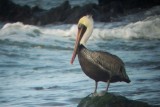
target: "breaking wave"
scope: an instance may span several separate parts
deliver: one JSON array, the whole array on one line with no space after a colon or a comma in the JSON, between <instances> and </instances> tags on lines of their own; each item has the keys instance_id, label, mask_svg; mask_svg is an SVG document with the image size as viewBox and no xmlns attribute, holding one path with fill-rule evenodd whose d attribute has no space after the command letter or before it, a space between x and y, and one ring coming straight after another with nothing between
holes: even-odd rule
<instances>
[{"instance_id":1,"label":"breaking wave","mask_svg":"<svg viewBox=\"0 0 160 107\"><path fill-rule=\"evenodd\" d=\"M109 39L115 38L130 39L136 38L136 39L140 38L149 39L160 39L160 16L155 16L153 17L149 17L146 19L142 21L138 21L133 23L130 23L124 26L121 26L113 28L109 29L111 28L106 29L100 28L102 29L96 28L95 27L94 34L93 32L94 37L98 38Z\"/></svg>"},{"instance_id":2,"label":"breaking wave","mask_svg":"<svg viewBox=\"0 0 160 107\"><path fill-rule=\"evenodd\" d=\"M160 39L160 15L156 15L156 16L149 17L141 21L133 22L123 25L118 25L114 24L117 22L111 23L95 23L94 31L93 32L91 38L94 39L112 39L116 38L123 39L147 39ZM38 39L53 39L51 40L58 39L64 39L64 37L66 37L73 38L74 40L77 30L77 25L50 25L41 27L30 25L26 25L20 22L16 22L18 23L8 23L3 26L0 30L0 40L8 39L14 41L33 41L33 42Z\"/></svg>"}]
</instances>

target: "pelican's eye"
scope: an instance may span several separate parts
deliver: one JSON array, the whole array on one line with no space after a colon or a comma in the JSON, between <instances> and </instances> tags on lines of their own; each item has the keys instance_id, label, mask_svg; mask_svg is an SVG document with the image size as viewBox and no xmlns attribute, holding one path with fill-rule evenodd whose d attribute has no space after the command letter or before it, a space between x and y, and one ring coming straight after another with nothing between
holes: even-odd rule
<instances>
[{"instance_id":1,"label":"pelican's eye","mask_svg":"<svg viewBox=\"0 0 160 107\"><path fill-rule=\"evenodd\" d=\"M81 38L86 31L87 27L83 24L78 24L78 30L82 32L81 33L80 36L81 34Z\"/></svg>"},{"instance_id":2,"label":"pelican's eye","mask_svg":"<svg viewBox=\"0 0 160 107\"><path fill-rule=\"evenodd\" d=\"M83 24L79 24L78 27L78 29L84 29L82 28L87 27Z\"/></svg>"}]
</instances>

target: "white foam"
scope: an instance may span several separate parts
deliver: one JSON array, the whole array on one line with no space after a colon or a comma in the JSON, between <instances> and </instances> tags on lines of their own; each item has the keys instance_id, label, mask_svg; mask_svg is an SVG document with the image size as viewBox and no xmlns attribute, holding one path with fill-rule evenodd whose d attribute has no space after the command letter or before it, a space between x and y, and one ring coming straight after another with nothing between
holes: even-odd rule
<instances>
[{"instance_id":1,"label":"white foam","mask_svg":"<svg viewBox=\"0 0 160 107\"><path fill-rule=\"evenodd\" d=\"M108 28L102 29L104 28L98 29L100 28L95 28L94 32L93 33L94 38L111 39L115 38L128 39L137 38L154 39L160 39L160 16L156 16L152 17L148 17L147 19L133 23L129 23L128 25L116 27L114 28Z\"/></svg>"},{"instance_id":2,"label":"white foam","mask_svg":"<svg viewBox=\"0 0 160 107\"><path fill-rule=\"evenodd\" d=\"M77 26L75 25L62 25L60 26L54 26L45 28L41 28L41 32L42 30L43 34L48 35L60 36L71 37L75 36L75 35L77 31Z\"/></svg>"},{"instance_id":3,"label":"white foam","mask_svg":"<svg viewBox=\"0 0 160 107\"><path fill-rule=\"evenodd\" d=\"M26 25L20 22L15 22L17 23L8 23L3 26L0 30L0 40L7 40L5 39L12 41L22 42L39 43L45 43L43 44L53 43L53 41L58 40L62 41L69 40L65 38L69 37L71 38L75 37L76 29L77 31L77 26L75 25L54 25L41 27L30 25Z\"/></svg>"},{"instance_id":4,"label":"white foam","mask_svg":"<svg viewBox=\"0 0 160 107\"><path fill-rule=\"evenodd\" d=\"M24 25L23 23L19 22L15 23L8 23L3 26L1 30L0 28L0 39L3 40L7 40L5 39L13 41L26 42L31 42L35 41L35 38L41 35L40 29L38 27L30 25Z\"/></svg>"},{"instance_id":5,"label":"white foam","mask_svg":"<svg viewBox=\"0 0 160 107\"><path fill-rule=\"evenodd\" d=\"M35 26L29 25L24 25L24 24L20 22L15 22L17 23L8 23L3 26L1 30L0 28L1 33L0 31L0 36L10 35L14 34L12 35L17 34L24 34L25 32L25 34L29 33L33 33L36 32L36 29L38 33L39 29L39 28Z\"/></svg>"},{"instance_id":6,"label":"white foam","mask_svg":"<svg viewBox=\"0 0 160 107\"><path fill-rule=\"evenodd\" d=\"M130 23L126 25L118 25L115 23L109 23L111 24L103 23L95 23L95 25L93 33L91 37L91 39L112 39L116 38L123 39L141 38L148 39L160 39L160 16L158 15L150 17L149 17L144 20ZM77 31L77 25L53 25L41 27L30 25L26 25L20 22L16 22L18 23L9 23L4 25L0 31L0 39L7 39L17 41L28 41L42 39L56 39L71 38L75 39L75 38Z\"/></svg>"},{"instance_id":7,"label":"white foam","mask_svg":"<svg viewBox=\"0 0 160 107\"><path fill-rule=\"evenodd\" d=\"M149 17L141 21L133 22L126 25L122 24L120 27L120 24L114 23L106 24L108 23L95 23L95 25L94 30L92 34L91 39L112 39L116 38L125 39L139 38L150 39L160 39L160 17L159 15L155 15L157 16ZM41 30L44 34L58 36L70 37L75 38L77 31L77 25L65 25L58 27L56 26L43 29L43 27Z\"/></svg>"}]
</instances>

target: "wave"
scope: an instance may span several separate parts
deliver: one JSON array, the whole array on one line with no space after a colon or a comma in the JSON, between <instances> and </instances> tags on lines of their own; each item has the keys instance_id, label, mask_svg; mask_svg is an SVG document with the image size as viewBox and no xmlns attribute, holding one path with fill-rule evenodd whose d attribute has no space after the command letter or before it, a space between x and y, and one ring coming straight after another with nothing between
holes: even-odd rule
<instances>
[{"instance_id":1,"label":"wave","mask_svg":"<svg viewBox=\"0 0 160 107\"><path fill-rule=\"evenodd\" d=\"M41 27L30 25L26 25L20 22L15 22L17 23L8 23L3 26L0 30L0 39L7 39L12 38L13 40L12 36L17 37L19 36L21 38L29 36L27 37L34 37L32 38L36 37L43 36L45 35L46 37L49 36L59 36L57 37L62 36L71 36L75 35L75 33L77 29L76 25L52 25Z\"/></svg>"},{"instance_id":2,"label":"wave","mask_svg":"<svg viewBox=\"0 0 160 107\"><path fill-rule=\"evenodd\" d=\"M23 23L19 22L15 23L8 23L3 26L1 30L0 28L0 40L6 40L4 39L15 41L23 41L21 42L26 41L30 41L32 37L33 38L39 36L40 36L41 32L38 27L30 25L24 25Z\"/></svg>"},{"instance_id":3,"label":"wave","mask_svg":"<svg viewBox=\"0 0 160 107\"><path fill-rule=\"evenodd\" d=\"M67 41L66 37L67 38L72 39L72 40L76 38L75 37L77 30L77 25L50 25L41 27L30 25L26 25L20 22L16 22L18 23L8 23L3 26L0 30L0 40L5 40L5 39L13 41L28 42L37 42L35 41L43 42L47 42L53 40ZM94 30L92 34L91 39L116 39L114 38L123 39L160 39L160 15L156 15L154 16L148 17L142 21L132 22L125 25L119 25L116 23L95 23L95 25Z\"/></svg>"},{"instance_id":4,"label":"wave","mask_svg":"<svg viewBox=\"0 0 160 107\"><path fill-rule=\"evenodd\" d=\"M102 29L96 28L95 29L93 35L95 38L110 39L116 38L127 39L132 39L136 38L136 39L140 38L149 39L160 39L160 16L155 16L153 17L149 17L146 19L142 21L138 21L133 23L130 23L124 26L121 26L113 28L109 29L111 28L106 29L100 28Z\"/></svg>"}]
</instances>

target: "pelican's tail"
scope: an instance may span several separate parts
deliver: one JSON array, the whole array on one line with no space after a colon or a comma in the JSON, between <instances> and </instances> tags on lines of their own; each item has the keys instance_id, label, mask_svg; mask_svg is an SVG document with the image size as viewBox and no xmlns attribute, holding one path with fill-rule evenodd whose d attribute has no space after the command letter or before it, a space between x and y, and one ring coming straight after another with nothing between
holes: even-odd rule
<instances>
[{"instance_id":1,"label":"pelican's tail","mask_svg":"<svg viewBox=\"0 0 160 107\"><path fill-rule=\"evenodd\" d=\"M126 83L130 83L131 82L127 74L125 73L123 73L123 81L128 82Z\"/></svg>"},{"instance_id":2,"label":"pelican's tail","mask_svg":"<svg viewBox=\"0 0 160 107\"><path fill-rule=\"evenodd\" d=\"M128 79L124 79L125 82L130 83L131 82L129 78Z\"/></svg>"},{"instance_id":3,"label":"pelican's tail","mask_svg":"<svg viewBox=\"0 0 160 107\"><path fill-rule=\"evenodd\" d=\"M123 81L127 82L128 83L132 82L131 81L126 73L125 68L124 69L122 72L123 77Z\"/></svg>"}]
</instances>

